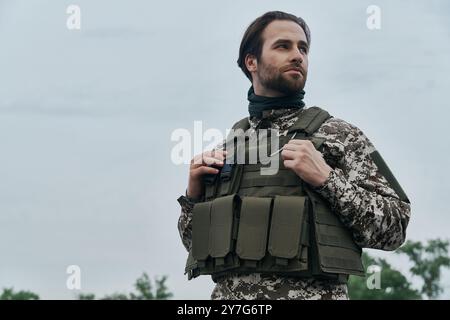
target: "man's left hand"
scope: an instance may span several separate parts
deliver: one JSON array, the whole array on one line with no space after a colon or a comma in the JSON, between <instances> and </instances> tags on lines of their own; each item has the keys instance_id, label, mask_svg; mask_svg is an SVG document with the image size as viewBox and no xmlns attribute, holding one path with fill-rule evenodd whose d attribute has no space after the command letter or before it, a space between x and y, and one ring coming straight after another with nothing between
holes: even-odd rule
<instances>
[{"instance_id":1,"label":"man's left hand","mask_svg":"<svg viewBox=\"0 0 450 320\"><path fill-rule=\"evenodd\" d=\"M293 139L283 146L281 154L282 158L284 161L284 166L292 170L303 180L314 187L318 187L323 185L327 179L332 169L325 161L322 154L316 150L312 142L308 140Z\"/></svg>"}]
</instances>

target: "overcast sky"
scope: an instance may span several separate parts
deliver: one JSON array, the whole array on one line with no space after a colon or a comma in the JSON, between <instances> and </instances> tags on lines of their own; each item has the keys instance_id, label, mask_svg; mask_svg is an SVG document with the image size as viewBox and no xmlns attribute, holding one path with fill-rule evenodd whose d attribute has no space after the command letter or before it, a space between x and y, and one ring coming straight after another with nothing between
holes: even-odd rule
<instances>
[{"instance_id":1,"label":"overcast sky","mask_svg":"<svg viewBox=\"0 0 450 320\"><path fill-rule=\"evenodd\" d=\"M236 64L239 44L246 27L258 16L269 10L282 10L304 17L312 30L312 43L305 101L308 106L317 105L362 129L380 152L411 199L412 213L407 239L449 238L450 218L447 199L450 191L450 144L447 130L450 113L446 96L450 87L450 2L446 1L232 1L129 1L93 0L51 1L0 0L0 286L37 292L42 298L72 299L79 291L68 290L66 268L70 265L80 265L82 293L92 292L100 295L133 290L132 283L145 271L151 276L168 274L168 286L178 299L209 299L213 284L209 277L201 277L188 282L183 274L186 253L178 234L177 225L180 209L176 200L186 188L188 165L173 165L169 156L172 148L171 133L179 127L193 131L194 120L203 120L203 129L216 128L224 132L236 121L247 115L246 93L250 84ZM81 30L67 30L66 7L76 3L81 9ZM381 8L381 30L368 30L366 9L373 3ZM391 253L371 252L391 259L404 271L408 266ZM450 299L450 273L445 272L446 293L442 296Z\"/></svg>"}]
</instances>

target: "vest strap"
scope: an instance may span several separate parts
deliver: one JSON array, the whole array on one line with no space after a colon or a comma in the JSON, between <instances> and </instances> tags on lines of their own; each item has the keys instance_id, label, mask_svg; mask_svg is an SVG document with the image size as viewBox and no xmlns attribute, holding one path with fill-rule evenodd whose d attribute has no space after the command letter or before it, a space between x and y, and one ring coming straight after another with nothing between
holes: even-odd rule
<instances>
[{"instance_id":1,"label":"vest strap","mask_svg":"<svg viewBox=\"0 0 450 320\"><path fill-rule=\"evenodd\" d=\"M390 185L394 190L402 201L409 203L411 203L410 202L406 194L387 165L384 160L381 156L378 151L373 151L370 156L373 160L377 166L380 172L386 179Z\"/></svg>"},{"instance_id":2,"label":"vest strap","mask_svg":"<svg viewBox=\"0 0 450 320\"><path fill-rule=\"evenodd\" d=\"M240 129L244 130L244 132L250 128L249 117L245 117L237 122L232 126L232 129L237 130L235 129Z\"/></svg>"},{"instance_id":3,"label":"vest strap","mask_svg":"<svg viewBox=\"0 0 450 320\"><path fill-rule=\"evenodd\" d=\"M292 132L297 131L305 132L308 136L313 134L314 132L318 130L323 123L332 116L326 111L318 107L314 106L314 107L309 108L304 112L301 115L295 124L289 128L288 133Z\"/></svg>"}]
</instances>

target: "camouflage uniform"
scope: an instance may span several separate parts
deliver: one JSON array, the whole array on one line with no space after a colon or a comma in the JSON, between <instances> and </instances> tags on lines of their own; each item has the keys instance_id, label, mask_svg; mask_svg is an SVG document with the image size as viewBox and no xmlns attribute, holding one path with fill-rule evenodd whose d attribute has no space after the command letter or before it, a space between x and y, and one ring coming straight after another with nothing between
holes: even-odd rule
<instances>
[{"instance_id":1,"label":"camouflage uniform","mask_svg":"<svg viewBox=\"0 0 450 320\"><path fill-rule=\"evenodd\" d=\"M331 206L340 219L352 232L355 241L360 247L387 250L394 250L404 242L410 215L410 203L401 201L386 179L379 172L370 155L375 149L373 145L360 129L340 119L330 118L312 136L326 138L323 149L323 156L328 165L333 168L324 185L315 189ZM218 280L211 296L212 299L348 299L347 285L326 280L292 278L257 274L245 275L232 274ZM263 120L272 128L279 130L281 134L296 122L306 108L301 109L264 110L262 118L249 118L253 134ZM191 228L192 210L195 200L182 196L178 200L182 207L181 215L178 222L178 227L182 241L188 251L191 246Z\"/></svg>"}]
</instances>

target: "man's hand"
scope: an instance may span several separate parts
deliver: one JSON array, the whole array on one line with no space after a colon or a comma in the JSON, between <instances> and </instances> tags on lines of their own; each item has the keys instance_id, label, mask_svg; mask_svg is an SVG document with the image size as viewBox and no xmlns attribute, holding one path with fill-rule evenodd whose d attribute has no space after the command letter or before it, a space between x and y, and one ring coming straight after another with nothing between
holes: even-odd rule
<instances>
[{"instance_id":1,"label":"man's hand","mask_svg":"<svg viewBox=\"0 0 450 320\"><path fill-rule=\"evenodd\" d=\"M187 196L191 198L199 198L203 191L203 185L202 176L206 174L217 174L219 170L209 166L213 164L217 166L223 166L223 161L226 155L226 150L216 150L214 151L207 151L201 154L195 156L191 161L189 173L189 179L187 191Z\"/></svg>"},{"instance_id":2,"label":"man's hand","mask_svg":"<svg viewBox=\"0 0 450 320\"><path fill-rule=\"evenodd\" d=\"M317 151L311 141L307 140L293 139L283 146L281 154L282 158L284 161L284 166L294 171L300 178L314 187L318 187L323 185L327 179L332 169L325 161L321 153Z\"/></svg>"}]
</instances>

